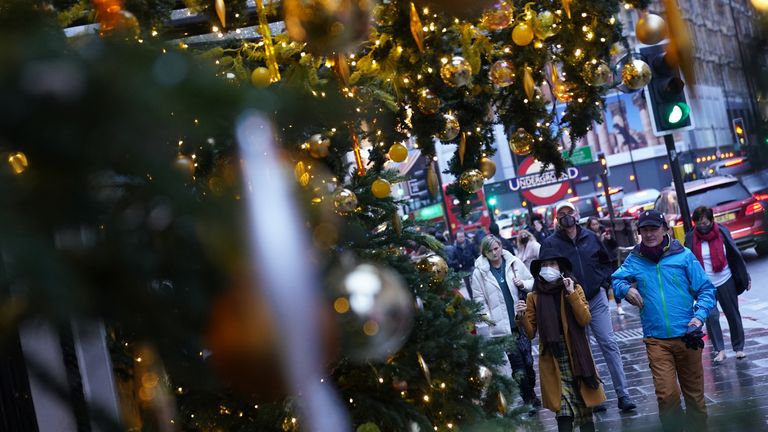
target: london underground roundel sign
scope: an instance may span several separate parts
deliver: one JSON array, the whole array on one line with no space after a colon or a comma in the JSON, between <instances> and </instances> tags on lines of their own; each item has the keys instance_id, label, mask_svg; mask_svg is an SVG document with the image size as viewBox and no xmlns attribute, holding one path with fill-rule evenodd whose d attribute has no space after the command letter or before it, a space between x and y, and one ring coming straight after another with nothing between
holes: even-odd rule
<instances>
[{"instance_id":1,"label":"london underground roundel sign","mask_svg":"<svg viewBox=\"0 0 768 432\"><path fill-rule=\"evenodd\" d=\"M518 169L518 174L516 178L508 180L510 189L514 191L520 191L525 199L536 205L543 205L556 203L564 198L569 188L568 180L578 177L578 169L574 167L570 167L558 177L553 169L541 172L543 164L530 156L522 161Z\"/></svg>"}]
</instances>

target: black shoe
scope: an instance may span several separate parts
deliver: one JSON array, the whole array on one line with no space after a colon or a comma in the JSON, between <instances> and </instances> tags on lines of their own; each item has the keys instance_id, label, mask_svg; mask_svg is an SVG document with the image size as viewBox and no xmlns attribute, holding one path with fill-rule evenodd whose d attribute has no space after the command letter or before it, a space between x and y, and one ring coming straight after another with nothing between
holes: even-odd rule
<instances>
[{"instance_id":1,"label":"black shoe","mask_svg":"<svg viewBox=\"0 0 768 432\"><path fill-rule=\"evenodd\" d=\"M636 409L636 404L631 401L629 397L630 396L624 396L619 398L618 403L618 408L623 412L627 412Z\"/></svg>"},{"instance_id":2,"label":"black shoe","mask_svg":"<svg viewBox=\"0 0 768 432\"><path fill-rule=\"evenodd\" d=\"M601 404L596 406L592 409L594 413L607 411L607 409L604 404Z\"/></svg>"}]
</instances>

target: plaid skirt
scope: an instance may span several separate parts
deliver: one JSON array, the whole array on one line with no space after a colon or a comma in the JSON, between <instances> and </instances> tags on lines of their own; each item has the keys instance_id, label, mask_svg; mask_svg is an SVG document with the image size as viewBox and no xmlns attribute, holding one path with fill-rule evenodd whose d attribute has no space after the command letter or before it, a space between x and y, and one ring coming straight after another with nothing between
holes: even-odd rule
<instances>
[{"instance_id":1,"label":"plaid skirt","mask_svg":"<svg viewBox=\"0 0 768 432\"><path fill-rule=\"evenodd\" d=\"M563 337L561 335L560 346L561 355L557 357L561 380L561 401L560 410L556 415L559 417L569 416L574 418L574 427L593 421L592 412L592 408L587 407L579 390L577 381L574 379L567 348Z\"/></svg>"}]
</instances>

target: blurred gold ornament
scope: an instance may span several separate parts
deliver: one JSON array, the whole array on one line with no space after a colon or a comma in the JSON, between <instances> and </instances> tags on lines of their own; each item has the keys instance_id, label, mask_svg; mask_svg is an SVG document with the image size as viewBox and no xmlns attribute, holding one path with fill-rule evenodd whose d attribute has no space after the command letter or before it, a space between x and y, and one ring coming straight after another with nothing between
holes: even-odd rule
<instances>
[{"instance_id":1,"label":"blurred gold ornament","mask_svg":"<svg viewBox=\"0 0 768 432\"><path fill-rule=\"evenodd\" d=\"M648 64L639 59L632 59L623 65L621 72L622 83L630 90L639 90L648 84L652 78L652 72Z\"/></svg>"},{"instance_id":2,"label":"blurred gold ornament","mask_svg":"<svg viewBox=\"0 0 768 432\"><path fill-rule=\"evenodd\" d=\"M459 162L463 167L464 161L464 157L465 155L467 142L466 137L466 133L462 133L462 135L458 145L458 154Z\"/></svg>"},{"instance_id":3,"label":"blurred gold ornament","mask_svg":"<svg viewBox=\"0 0 768 432\"><path fill-rule=\"evenodd\" d=\"M313 134L307 142L308 151L312 157L318 159L327 157L329 153L329 149L331 142L329 138L321 134Z\"/></svg>"},{"instance_id":4,"label":"blurred gold ornament","mask_svg":"<svg viewBox=\"0 0 768 432\"><path fill-rule=\"evenodd\" d=\"M304 162L300 161L295 164L294 170L294 174L296 179L301 186L307 186L310 181L310 175L307 166Z\"/></svg>"},{"instance_id":5,"label":"blurred gold ornament","mask_svg":"<svg viewBox=\"0 0 768 432\"><path fill-rule=\"evenodd\" d=\"M509 140L509 146L512 152L517 155L522 156L528 154L532 149L534 142L534 137L528 132L524 128L520 128L515 132L513 133Z\"/></svg>"},{"instance_id":6,"label":"blurred gold ornament","mask_svg":"<svg viewBox=\"0 0 768 432\"><path fill-rule=\"evenodd\" d=\"M460 56L454 56L441 67L440 74L443 81L450 87L461 87L466 85L471 81L472 73L472 69L470 64L467 60Z\"/></svg>"},{"instance_id":7,"label":"blurred gold ornament","mask_svg":"<svg viewBox=\"0 0 768 432\"><path fill-rule=\"evenodd\" d=\"M29 165L28 160L25 154L21 152L13 152L8 157L8 162L11 168L16 175L22 174L27 169Z\"/></svg>"},{"instance_id":8,"label":"blurred gold ornament","mask_svg":"<svg viewBox=\"0 0 768 432\"><path fill-rule=\"evenodd\" d=\"M400 219L400 215L396 212L394 212L392 216L392 227L397 237L400 237L402 234L402 220Z\"/></svg>"},{"instance_id":9,"label":"blurred gold ornament","mask_svg":"<svg viewBox=\"0 0 768 432\"><path fill-rule=\"evenodd\" d=\"M354 126L352 123L348 123L348 128L351 140L352 140L352 147L356 165L357 171L357 175L362 177L365 173L365 168L361 153L360 141L358 137Z\"/></svg>"},{"instance_id":10,"label":"blurred gold ornament","mask_svg":"<svg viewBox=\"0 0 768 432\"><path fill-rule=\"evenodd\" d=\"M571 16L571 10L570 6L572 2L572 0L561 0L562 5L563 9L566 13L566 15L570 20Z\"/></svg>"},{"instance_id":11,"label":"blurred gold ornament","mask_svg":"<svg viewBox=\"0 0 768 432\"><path fill-rule=\"evenodd\" d=\"M426 175L427 185L429 192L435 199L438 195L439 182L438 181L437 174L435 173L434 164L430 162L427 166L427 171Z\"/></svg>"},{"instance_id":12,"label":"blurred gold ornament","mask_svg":"<svg viewBox=\"0 0 768 432\"><path fill-rule=\"evenodd\" d=\"M423 26L416 7L412 1L410 4L410 30L416 44L418 48L420 53L424 53L424 35Z\"/></svg>"},{"instance_id":13,"label":"blurred gold ornament","mask_svg":"<svg viewBox=\"0 0 768 432\"><path fill-rule=\"evenodd\" d=\"M475 193L482 189L485 179L483 174L480 170L476 169L471 169L462 173L459 179L459 184L461 188L470 193Z\"/></svg>"},{"instance_id":14,"label":"blurred gold ornament","mask_svg":"<svg viewBox=\"0 0 768 432\"><path fill-rule=\"evenodd\" d=\"M508 410L508 404L506 398L500 390L497 395L497 409L499 413L503 416L507 414Z\"/></svg>"},{"instance_id":15,"label":"blurred gold ornament","mask_svg":"<svg viewBox=\"0 0 768 432\"><path fill-rule=\"evenodd\" d=\"M653 45L658 43L665 39L668 33L666 23L663 18L656 14L646 13L637 21L635 31L637 39L642 43L648 45Z\"/></svg>"},{"instance_id":16,"label":"blurred gold ornament","mask_svg":"<svg viewBox=\"0 0 768 432\"><path fill-rule=\"evenodd\" d=\"M557 34L559 27L557 23L555 14L549 11L542 11L537 14L532 23L534 33L539 39L544 40Z\"/></svg>"},{"instance_id":17,"label":"blurred gold ornament","mask_svg":"<svg viewBox=\"0 0 768 432\"><path fill-rule=\"evenodd\" d=\"M489 74L489 80L498 87L506 87L513 84L516 76L514 68L512 64L506 60L498 60L490 67Z\"/></svg>"},{"instance_id":18,"label":"blurred gold ornament","mask_svg":"<svg viewBox=\"0 0 768 432\"><path fill-rule=\"evenodd\" d=\"M663 0L665 6L670 43L667 47L667 54L664 59L673 67L679 67L682 73L690 93L695 93L695 83L694 60L694 48L688 26L683 17L676 0Z\"/></svg>"},{"instance_id":19,"label":"blurred gold ornament","mask_svg":"<svg viewBox=\"0 0 768 432\"><path fill-rule=\"evenodd\" d=\"M371 4L369 0L337 0L333 1L319 0L285 0L283 3L284 19L286 30L290 38L299 42L306 42L306 50L315 54L329 54L333 52L346 52L368 37L370 20Z\"/></svg>"},{"instance_id":20,"label":"blurred gold ornament","mask_svg":"<svg viewBox=\"0 0 768 432\"><path fill-rule=\"evenodd\" d=\"M751 0L752 5L758 10L762 12L764 12L768 11L768 0Z\"/></svg>"},{"instance_id":21,"label":"blurred gold ornament","mask_svg":"<svg viewBox=\"0 0 768 432\"><path fill-rule=\"evenodd\" d=\"M532 100L534 96L535 84L532 76L532 72L530 67L526 66L524 70L523 82L523 86L526 96L530 100Z\"/></svg>"},{"instance_id":22,"label":"blurred gold ornament","mask_svg":"<svg viewBox=\"0 0 768 432\"><path fill-rule=\"evenodd\" d=\"M532 27L526 22L521 22L514 27L512 34L512 39L515 44L519 46L525 46L529 45L532 41L534 37L534 33Z\"/></svg>"},{"instance_id":23,"label":"blurred gold ornament","mask_svg":"<svg viewBox=\"0 0 768 432\"><path fill-rule=\"evenodd\" d=\"M494 161L487 157L482 157L480 160L480 169L486 179L491 179L495 175L496 171L496 165Z\"/></svg>"},{"instance_id":24,"label":"blurred gold ornament","mask_svg":"<svg viewBox=\"0 0 768 432\"><path fill-rule=\"evenodd\" d=\"M385 198L390 196L391 192L391 185L388 180L382 179L377 179L372 182L371 189L372 194L377 198Z\"/></svg>"},{"instance_id":25,"label":"blurred gold ornament","mask_svg":"<svg viewBox=\"0 0 768 432\"><path fill-rule=\"evenodd\" d=\"M569 83L565 82L560 75L555 64L551 64L551 71L550 76L552 83L552 92L555 97L559 100L564 102L568 102L572 100L573 96L572 87Z\"/></svg>"},{"instance_id":26,"label":"blurred gold ornament","mask_svg":"<svg viewBox=\"0 0 768 432\"><path fill-rule=\"evenodd\" d=\"M507 3L503 3L497 8L487 10L483 15L480 22L481 27L483 27L491 31L499 31L508 28L512 23L514 19L514 15L512 10Z\"/></svg>"},{"instance_id":27,"label":"blurred gold ornament","mask_svg":"<svg viewBox=\"0 0 768 432\"><path fill-rule=\"evenodd\" d=\"M600 61L595 64L588 64L585 68L584 78L587 83L592 86L599 87L610 85L613 81L613 74L608 64L604 61Z\"/></svg>"},{"instance_id":28,"label":"blurred gold ornament","mask_svg":"<svg viewBox=\"0 0 768 432\"><path fill-rule=\"evenodd\" d=\"M121 10L113 15L112 18L101 23L99 30L99 34L102 36L115 36L127 38L137 38L140 34L140 26L137 18L130 12L126 10Z\"/></svg>"},{"instance_id":29,"label":"blurred gold ornament","mask_svg":"<svg viewBox=\"0 0 768 432\"><path fill-rule=\"evenodd\" d=\"M358 203L357 197L351 190L344 188L338 188L333 193L333 201L336 212L342 216L351 214L356 210Z\"/></svg>"},{"instance_id":30,"label":"blurred gold ornament","mask_svg":"<svg viewBox=\"0 0 768 432\"><path fill-rule=\"evenodd\" d=\"M421 370L426 380L429 387L432 387L431 374L428 366L421 353L417 351L417 359Z\"/></svg>"},{"instance_id":31,"label":"blurred gold ornament","mask_svg":"<svg viewBox=\"0 0 768 432\"><path fill-rule=\"evenodd\" d=\"M429 254L417 262L416 267L420 272L430 274L430 280L434 283L440 283L444 281L448 273L448 266L445 260L440 256L436 254Z\"/></svg>"},{"instance_id":32,"label":"blurred gold ornament","mask_svg":"<svg viewBox=\"0 0 768 432\"><path fill-rule=\"evenodd\" d=\"M250 78L253 85L260 88L265 88L271 84L271 75L269 69L265 67L256 67L252 72Z\"/></svg>"},{"instance_id":33,"label":"blurred gold ornament","mask_svg":"<svg viewBox=\"0 0 768 432\"><path fill-rule=\"evenodd\" d=\"M195 168L193 160L189 157L185 155L177 155L174 165L178 172L188 178L192 178L195 172Z\"/></svg>"},{"instance_id":34,"label":"blurred gold ornament","mask_svg":"<svg viewBox=\"0 0 768 432\"><path fill-rule=\"evenodd\" d=\"M223 28L227 27L226 26L226 6L224 0L215 0L215 10Z\"/></svg>"},{"instance_id":35,"label":"blurred gold ornament","mask_svg":"<svg viewBox=\"0 0 768 432\"><path fill-rule=\"evenodd\" d=\"M408 151L405 145L399 143L395 143L390 146L388 153L389 158L393 161L398 163L403 162L407 159Z\"/></svg>"},{"instance_id":36,"label":"blurred gold ornament","mask_svg":"<svg viewBox=\"0 0 768 432\"><path fill-rule=\"evenodd\" d=\"M460 123L456 117L453 113L447 113L442 116L445 122L442 132L441 130L437 135L440 140L444 142L453 140L457 137L461 129Z\"/></svg>"},{"instance_id":37,"label":"blurred gold ornament","mask_svg":"<svg viewBox=\"0 0 768 432\"><path fill-rule=\"evenodd\" d=\"M440 99L430 90L428 88L424 88L418 91L418 97L417 106L422 113L427 115L431 115L436 113L439 111L441 103Z\"/></svg>"}]
</instances>

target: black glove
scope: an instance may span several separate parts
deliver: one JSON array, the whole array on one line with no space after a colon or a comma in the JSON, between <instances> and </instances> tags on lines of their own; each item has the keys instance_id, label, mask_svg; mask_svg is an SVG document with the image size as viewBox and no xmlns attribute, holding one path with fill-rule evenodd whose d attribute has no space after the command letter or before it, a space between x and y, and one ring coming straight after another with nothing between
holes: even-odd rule
<instances>
[{"instance_id":1,"label":"black glove","mask_svg":"<svg viewBox=\"0 0 768 432\"><path fill-rule=\"evenodd\" d=\"M703 338L705 334L701 329L701 327L691 326L688 332L681 339L686 345L688 349L696 350L704 348L704 343Z\"/></svg>"}]
</instances>

